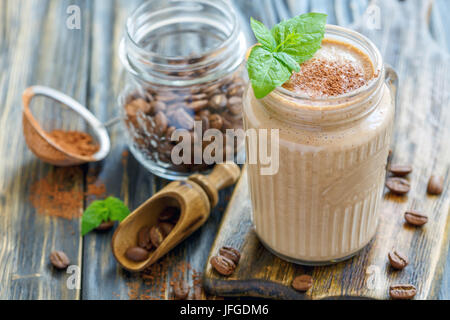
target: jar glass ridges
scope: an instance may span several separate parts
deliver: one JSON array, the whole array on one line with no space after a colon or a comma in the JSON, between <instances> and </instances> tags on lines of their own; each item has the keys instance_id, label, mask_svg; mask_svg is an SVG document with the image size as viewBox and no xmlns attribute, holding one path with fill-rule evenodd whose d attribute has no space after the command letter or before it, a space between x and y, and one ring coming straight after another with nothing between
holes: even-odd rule
<instances>
[{"instance_id":1,"label":"jar glass ridges","mask_svg":"<svg viewBox=\"0 0 450 320\"><path fill-rule=\"evenodd\" d=\"M119 98L119 104L121 108L130 149L140 163L157 175L171 179L183 179L195 172L209 169L211 166L204 162L187 164L173 164L171 157L172 148L180 141L171 141L171 135L176 130L185 130L194 136L194 123L201 124L203 132L210 128L215 128L225 133L226 129L242 128L242 96L245 84L243 64L247 45L234 10L226 0L210 1L197 0L191 1L164 1L154 0L147 2L137 9L128 19L126 33L120 45L120 57L126 71L126 85ZM203 151L209 143L203 142L201 147ZM235 146L236 152L241 146Z\"/></svg>"}]
</instances>

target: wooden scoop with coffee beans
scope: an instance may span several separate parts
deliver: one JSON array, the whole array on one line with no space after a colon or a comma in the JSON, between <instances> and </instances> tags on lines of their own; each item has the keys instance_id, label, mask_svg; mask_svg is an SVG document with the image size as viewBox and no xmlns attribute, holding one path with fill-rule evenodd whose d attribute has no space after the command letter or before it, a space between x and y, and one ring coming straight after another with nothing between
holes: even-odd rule
<instances>
[{"instance_id":1,"label":"wooden scoop with coffee beans","mask_svg":"<svg viewBox=\"0 0 450 320\"><path fill-rule=\"evenodd\" d=\"M218 191L235 183L240 175L240 168L234 163L216 164L212 172L208 175L194 174L185 181L172 182L148 200L132 213L118 226L112 239L112 247L113 253L118 262L127 270L137 272L145 269L157 261L201 226L208 218L211 210L218 202Z\"/></svg>"}]
</instances>

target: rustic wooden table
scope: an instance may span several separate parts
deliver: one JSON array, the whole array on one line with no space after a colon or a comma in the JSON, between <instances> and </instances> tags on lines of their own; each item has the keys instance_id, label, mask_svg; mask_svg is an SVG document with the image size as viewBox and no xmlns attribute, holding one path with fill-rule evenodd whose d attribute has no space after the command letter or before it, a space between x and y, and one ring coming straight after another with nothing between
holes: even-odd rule
<instances>
[{"instance_id":1,"label":"rustic wooden table","mask_svg":"<svg viewBox=\"0 0 450 320\"><path fill-rule=\"evenodd\" d=\"M120 77L121 67L116 54L127 15L143 0L90 1L76 0L1 0L0 5L0 108L0 267L0 299L125 299L132 298L157 299L170 297L169 283L171 279L183 277L193 283L203 269L232 189L222 192L219 203L207 224L155 266L151 274L144 278L124 272L114 260L110 248L111 233L92 233L83 238L79 235L80 219L69 220L38 214L29 201L30 188L34 183L56 169L37 160L27 148L21 132L21 93L27 87L35 84L46 85L61 90L84 104L103 121L111 118L118 112L116 97L121 88ZM387 62L399 71L400 77L408 75L407 58L398 51L406 37L415 37L417 32L424 32L432 47L438 47L447 60L450 47L450 29L446 28L450 15L450 3L446 0L436 0L428 13L427 1L411 0L394 3L390 0L376 1L369 17L361 18L370 3L366 0L291 0L268 0L254 1L234 0L249 38L253 42L246 23L251 15L270 26L282 19L309 11L325 12L329 14L329 23L349 26L369 21L374 29L372 34ZM125 147L121 130L118 126L110 131L113 144L112 152L103 163L83 166L70 178L70 189L87 190L88 174L95 171L97 181L106 185L108 195L120 196L133 210L167 182L151 175L131 156L124 156ZM56 249L64 250L70 256L72 264L80 267L80 288L74 289L66 284L71 274L55 271L48 263L49 252ZM422 29L389 28L384 26L377 27L378 8L381 15L389 15L394 19L405 19L404 12L415 13L426 21ZM67 8L76 4L81 10L81 28L73 30L66 28ZM450 299L450 260L445 271L439 297L443 299ZM430 90L447 88L448 77L439 78L443 73L431 73L428 69L422 72L442 86ZM438 103L436 110L440 110L440 105L449 105L448 91ZM81 213L89 199L76 202ZM388 33L395 33L396 41L388 41ZM448 182L449 169L448 158L444 173ZM436 121L437 126L449 127L449 123ZM400 99L413 99L405 96L400 95Z\"/></svg>"}]
</instances>

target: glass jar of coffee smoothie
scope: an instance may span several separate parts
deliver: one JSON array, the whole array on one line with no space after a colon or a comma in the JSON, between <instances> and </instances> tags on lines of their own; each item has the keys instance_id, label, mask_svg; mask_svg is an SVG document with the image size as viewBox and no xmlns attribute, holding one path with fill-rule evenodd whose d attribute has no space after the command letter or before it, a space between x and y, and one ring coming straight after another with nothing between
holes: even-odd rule
<instances>
[{"instance_id":1,"label":"glass jar of coffee smoothie","mask_svg":"<svg viewBox=\"0 0 450 320\"><path fill-rule=\"evenodd\" d=\"M208 145L200 135L208 129L216 129L224 133L228 129L242 128L242 97L246 82L244 78L245 70L243 66L247 44L236 14L228 0L209 1L197 0L176 1L152 0L144 3L128 18L125 35L120 46L120 59L126 70L126 85L119 98L119 105L122 112L124 126L130 150L139 162L153 173L159 176L170 179L183 179L196 172L210 169L213 164L205 162L203 158L194 158L194 148L201 153ZM191 161L181 163L173 161L172 149L185 138L172 140L172 134L177 130L186 131L190 134L192 145L192 156ZM226 154L232 151L225 148L223 157L229 159ZM232 154L237 154L240 146L235 146ZM194 139L201 144L194 145Z\"/></svg>"},{"instance_id":2,"label":"glass jar of coffee smoothie","mask_svg":"<svg viewBox=\"0 0 450 320\"><path fill-rule=\"evenodd\" d=\"M304 63L299 73L294 73L289 81L262 99L256 99L250 85L244 94L244 129L279 129L279 171L272 175L261 175L261 164L248 164L248 173L253 212L253 221L257 235L268 249L285 260L306 265L322 265L341 261L354 255L368 244L375 234L378 222L379 206L384 186L385 172L394 118L394 95L387 80L389 76L395 77L395 72L384 65L380 53L371 41L356 32L336 26L327 26L322 46L312 59Z\"/></svg>"}]
</instances>

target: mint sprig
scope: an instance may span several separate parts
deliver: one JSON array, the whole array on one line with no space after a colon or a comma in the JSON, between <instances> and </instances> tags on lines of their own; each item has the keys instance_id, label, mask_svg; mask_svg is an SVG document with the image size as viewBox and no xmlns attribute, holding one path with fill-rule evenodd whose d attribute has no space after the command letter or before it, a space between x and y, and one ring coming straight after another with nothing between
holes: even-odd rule
<instances>
[{"instance_id":1,"label":"mint sprig","mask_svg":"<svg viewBox=\"0 0 450 320\"><path fill-rule=\"evenodd\" d=\"M259 44L252 49L247 62L247 69L256 98L260 99L264 97L276 88L288 81L294 71L299 73L301 64L312 58L319 48L324 37L327 15L319 13L307 13L279 23L270 30L263 24L255 19L251 18L251 27Z\"/></svg>"},{"instance_id":2,"label":"mint sprig","mask_svg":"<svg viewBox=\"0 0 450 320\"><path fill-rule=\"evenodd\" d=\"M81 231L83 236L94 229L98 227L101 223L111 221L121 221L129 215L130 211L128 207L120 200L113 197L109 197L108 199L102 200L93 201L85 211L82 217L82 229Z\"/></svg>"}]
</instances>

